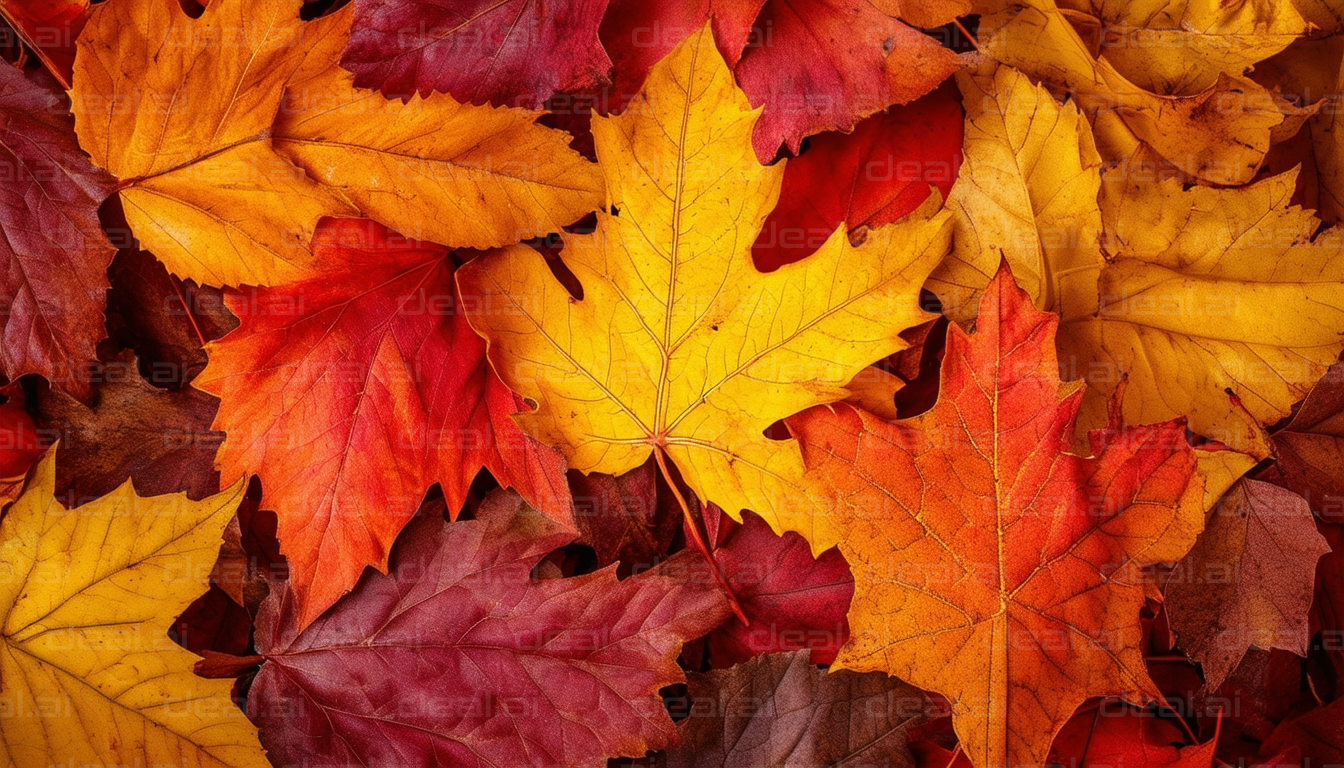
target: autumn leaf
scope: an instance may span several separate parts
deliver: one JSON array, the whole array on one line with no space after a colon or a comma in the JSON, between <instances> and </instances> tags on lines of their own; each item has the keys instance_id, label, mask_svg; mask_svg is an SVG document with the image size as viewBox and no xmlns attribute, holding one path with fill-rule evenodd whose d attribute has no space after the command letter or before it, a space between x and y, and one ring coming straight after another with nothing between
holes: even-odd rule
<instances>
[{"instance_id":1,"label":"autumn leaf","mask_svg":"<svg viewBox=\"0 0 1344 768\"><path fill-rule=\"evenodd\" d=\"M1283 474L1286 486L1303 497L1327 521L1344 521L1344 414L1344 363L1334 363L1311 389L1290 421L1271 436L1276 458L1276 468Z\"/></svg>"},{"instance_id":2,"label":"autumn leaf","mask_svg":"<svg viewBox=\"0 0 1344 768\"><path fill-rule=\"evenodd\" d=\"M1324 762L1335 762L1344 761L1344 698L1340 698L1328 705L1317 708L1283 722L1262 745L1261 754L1266 757L1279 754L1289 749L1296 749L1296 754Z\"/></svg>"},{"instance_id":3,"label":"autumn leaf","mask_svg":"<svg viewBox=\"0 0 1344 768\"><path fill-rule=\"evenodd\" d=\"M225 307L223 295L218 289L176 279L148 252L136 249L118 251L109 270L112 288L108 295L107 327L109 337L122 348L134 351L142 377L158 388L178 391L196 377L207 364L204 343L221 337L238 326L238 321Z\"/></svg>"},{"instance_id":4,"label":"autumn leaf","mask_svg":"<svg viewBox=\"0 0 1344 768\"><path fill-rule=\"evenodd\" d=\"M1211 768L1219 741L1215 737L1201 744L1182 744L1184 737L1177 726L1149 711L1140 711L1104 700L1089 711L1079 712L1060 732L1055 741L1053 759L1061 764L1087 766L1139 766L1143 768Z\"/></svg>"},{"instance_id":5,"label":"autumn leaf","mask_svg":"<svg viewBox=\"0 0 1344 768\"><path fill-rule=\"evenodd\" d=\"M116 176L127 219L143 247L154 252L174 274L212 285L272 285L316 276L310 242L319 217L363 214L452 246L489 247L552 231L591 210L599 198L600 183L591 165L566 147L567 135L534 125L535 113L458 104L446 95L400 103L355 87L336 60L349 35L350 9L305 24L298 19L298 0L215 0L197 21L158 0L121 0L98 5L80 39L73 96L79 140L96 162ZM236 45L213 45L226 34L241 41ZM123 108L144 103L168 105L161 109ZM161 49L162 40L185 41Z\"/></svg>"},{"instance_id":6,"label":"autumn leaf","mask_svg":"<svg viewBox=\"0 0 1344 768\"><path fill-rule=\"evenodd\" d=\"M754 107L764 107L753 137L758 158L765 163L774 158L781 143L797 156L803 137L830 130L850 131L859 119L894 104L906 104L929 92L961 66L957 56L933 39L885 12L873 0L767 0L756 24L770 35L760 45L749 47L735 67L735 76ZM825 99L810 99L807 94L827 94Z\"/></svg>"},{"instance_id":7,"label":"autumn leaf","mask_svg":"<svg viewBox=\"0 0 1344 768\"><path fill-rule=\"evenodd\" d=\"M743 524L733 530L712 554L750 621L749 625L734 617L707 637L711 662L715 668L726 668L762 654L807 650L814 664L831 664L848 635L846 615L853 592L853 579L847 563L838 550L831 548L814 558L808 543L794 531L776 535L758 515L743 513ZM722 514L716 508L710 507L714 514Z\"/></svg>"},{"instance_id":8,"label":"autumn leaf","mask_svg":"<svg viewBox=\"0 0 1344 768\"><path fill-rule=\"evenodd\" d=\"M1193 430L1261 459L1267 452L1267 438L1259 425L1274 423L1289 415L1291 405L1305 395L1344 347L1344 231L1333 230L1317 235L1320 223L1311 213L1290 203L1296 174L1286 173L1238 189L1185 188L1173 179L1149 180L1123 166L1104 174L1100 207L1107 232L1103 245L1109 263L1097 283L1101 301L1097 316L1076 323L1061 335L1061 350L1081 366L1130 372L1130 384L1125 393L1124 418L1133 424L1187 415ZM1088 377L1097 384L1088 404L1094 424L1116 380ZM1227 391L1236 399L1228 406Z\"/></svg>"},{"instance_id":9,"label":"autumn leaf","mask_svg":"<svg viewBox=\"0 0 1344 768\"><path fill-rule=\"evenodd\" d=\"M948 246L947 216L916 217L875 230L859 248L849 246L842 224L815 255L765 275L753 268L749 249L779 192L783 166L761 167L751 150L750 137L755 118L715 49L707 24L653 69L637 102L621 116L594 119L593 128L610 199L592 235L568 235L562 258L584 288L578 302L552 277L540 253L521 246L487 254L462 267L457 278L463 295L479 297L484 311L469 314L470 323L489 341L490 361L510 388L540 405L517 419L541 441L561 447L574 470L619 475L665 453L701 501L713 500L737 520L741 509L753 509L775 528L800 531L818 551L834 543L826 519L816 518L799 482L804 468L796 442L763 437L771 423L806 407L845 398L844 384L868 363L906 346L898 333L925 318L917 303L918 287Z\"/></svg>"},{"instance_id":10,"label":"autumn leaf","mask_svg":"<svg viewBox=\"0 0 1344 768\"><path fill-rule=\"evenodd\" d=\"M97 208L112 189L112 179L93 166L77 146L70 119L55 92L29 79L7 62L0 65L0 159L8 176L0 191L0 294L5 300L0 319L0 373L12 380L28 373L37 373L81 399L91 396L87 369L96 360L95 343L104 336L103 311L108 284L105 272L115 253L98 225Z\"/></svg>"},{"instance_id":11,"label":"autumn leaf","mask_svg":"<svg viewBox=\"0 0 1344 768\"><path fill-rule=\"evenodd\" d=\"M1071 94L1086 113L1114 118L1105 122L1108 141L1098 143L1119 147L1136 140L1146 143L1187 175L1216 184L1240 184L1252 180L1271 144L1271 131L1283 123L1288 105L1276 102L1270 92L1245 76L1222 73L1206 89L1192 94L1170 95L1151 92L1130 81L1109 59L1109 49L1086 42L1075 27L1076 15L1068 15L1052 0L982 0L975 3L977 12L985 14L980 23L981 50L993 59L1016 68L1049 86L1053 91ZM1234 39L1213 37L1210 42L1229 43L1226 48L1239 51ZM1137 55L1142 63L1161 60L1145 51ZM1189 49L1169 56L1197 58ZM1155 30L1135 30L1135 34L1157 36ZM1097 136L1104 135L1100 121ZM1168 4L1173 10L1184 3Z\"/></svg>"},{"instance_id":12,"label":"autumn leaf","mask_svg":"<svg viewBox=\"0 0 1344 768\"><path fill-rule=\"evenodd\" d=\"M730 670L691 675L686 701L690 714L679 729L681 741L656 764L676 768L727 768L731 766L777 766L781 768L809 768L833 765L878 765L890 768L911 768L914 764L907 742L910 728L924 718L931 708L921 691L883 674L839 671L829 674L809 663L807 651L763 655Z\"/></svg>"},{"instance_id":13,"label":"autumn leaf","mask_svg":"<svg viewBox=\"0 0 1344 768\"><path fill-rule=\"evenodd\" d=\"M207 347L211 362L193 384L222 399L214 427L228 434L217 458L225 483L255 472L262 478L267 506L279 513L279 539L289 562L299 621L305 625L352 588L367 564L385 572L391 543L416 510L430 485L440 483L453 516L462 507L468 487L483 466L503 484L514 486L547 515L572 526L571 503L560 454L523 436L511 417L526 406L487 368L484 343L470 328L461 311L453 282L454 263L443 247L408 239L368 220L331 220L320 225L312 248L324 270L321 277L282 286L227 292L226 303L242 322L238 329Z\"/></svg>"},{"instance_id":14,"label":"autumn leaf","mask_svg":"<svg viewBox=\"0 0 1344 768\"><path fill-rule=\"evenodd\" d=\"M593 547L598 568L618 563L621 576L628 575L632 569L648 567L660 561L670 549L674 539L682 524L683 516L671 491L651 459L637 468L617 477L596 473L587 475L574 471L569 472L568 481L574 504L574 519L580 534L578 542Z\"/></svg>"},{"instance_id":15,"label":"autumn leaf","mask_svg":"<svg viewBox=\"0 0 1344 768\"><path fill-rule=\"evenodd\" d=\"M613 89L618 96L631 97L637 94L652 68L698 28L710 22L717 47L730 68L737 66L753 34L754 24L767 0L609 0L607 12L602 21L599 32L601 41L613 62Z\"/></svg>"},{"instance_id":16,"label":"autumn leaf","mask_svg":"<svg viewBox=\"0 0 1344 768\"><path fill-rule=\"evenodd\" d=\"M574 535L526 506L516 494L497 490L478 508L476 520L447 524L437 515L422 515L407 526L396 547L389 575L368 573L354 592L306 630L299 631L292 590L272 590L258 618L257 649L266 659L249 693L263 740L277 765L316 761L331 765L364 764L559 766L603 766L608 756L639 756L672 743L676 731L658 696L658 688L684 680L674 661L684 640L702 634L729 614L712 581L682 584L654 570L617 582L613 568L574 578L530 579L529 573L544 554L570 541Z\"/></svg>"},{"instance_id":17,"label":"autumn leaf","mask_svg":"<svg viewBox=\"0 0 1344 768\"><path fill-rule=\"evenodd\" d=\"M1243 478L1213 511L1200 538L1166 585L1167 613L1183 649L1202 666L1209 689L1217 689L1236 667L1250 645L1280 648L1306 657L1309 634L1308 619L1317 560L1331 549L1317 530L1310 508L1300 496L1267 483Z\"/></svg>"},{"instance_id":18,"label":"autumn leaf","mask_svg":"<svg viewBox=\"0 0 1344 768\"><path fill-rule=\"evenodd\" d=\"M1132 84L1160 95L1196 95L1212 86L1220 74L1242 76L1256 64L1278 53L1305 33L1307 23L1291 2L1210 3L1199 0L1116 2L1112 0L1063 0L1059 7L1090 17L1073 23L1075 27L1094 24L1106 61Z\"/></svg>"},{"instance_id":19,"label":"autumn leaf","mask_svg":"<svg viewBox=\"0 0 1344 768\"><path fill-rule=\"evenodd\" d=\"M56 455L56 473L52 494L70 508L107 495L130 479L137 492L152 496L181 492L194 501L220 492L219 474L214 468L216 452L225 435L210 428L220 403L213 397L197 390L163 391L142 380L128 352L118 359L100 366L91 404L85 404L60 391L39 389L33 410L46 441L58 436L62 443Z\"/></svg>"},{"instance_id":20,"label":"autumn leaf","mask_svg":"<svg viewBox=\"0 0 1344 768\"><path fill-rule=\"evenodd\" d=\"M1150 156L1142 152L1099 178L1100 163L1087 125L1070 106L1059 107L1042 88L1029 89L1022 75L1004 67L961 77L968 104L966 166L950 196L958 231L953 252L930 281L951 317L965 321L971 316L969 305L996 267L1001 251L1039 307L1061 313L1059 345L1064 374L1088 379L1081 428L1104 426L1109 399L1125 376L1124 415L1126 423L1147 423L1187 416L1194 431L1261 459L1270 453L1263 425L1282 420L1344 347L1337 329L1344 327L1344 261L1337 231L1312 238L1320 224L1309 212L1290 204L1295 175L1289 172L1238 189L1184 188L1178 180L1148 174ZM1268 324L1259 319L1272 315L1285 321Z\"/></svg>"},{"instance_id":21,"label":"autumn leaf","mask_svg":"<svg viewBox=\"0 0 1344 768\"><path fill-rule=\"evenodd\" d=\"M768 217L753 247L753 260L759 270L770 271L810 255L825 242L842 221L849 227L851 242L861 241L869 229L891 223L917 209L927 199L931 185L947 196L961 164L962 113L953 89L945 86L908 105L892 108L859 122L852 133L826 133L814 137L806 154L787 163L778 204Z\"/></svg>"},{"instance_id":22,"label":"autumn leaf","mask_svg":"<svg viewBox=\"0 0 1344 768\"><path fill-rule=\"evenodd\" d=\"M802 138L829 130L849 131L862 118L895 104L905 104L929 92L960 66L957 56L900 19L917 15L925 26L939 26L956 16L955 3L921 3L911 10L892 0L697 0L687 3L649 2L645 0L613 0L600 35L616 66L615 86L618 94L635 93L652 67L695 30L710 21L717 48L732 69L752 106L764 108L753 134L757 156L763 164L774 159L782 143L797 156Z\"/></svg>"},{"instance_id":23,"label":"autumn leaf","mask_svg":"<svg viewBox=\"0 0 1344 768\"><path fill-rule=\"evenodd\" d=\"M220 536L243 492L243 483L196 503L177 495L142 498L126 483L107 496L69 511L53 497L57 456L53 450L40 461L26 489L0 522L0 553L10 575L0 587L4 618L0 638L0 679L4 679L9 717L0 718L0 761L13 766L75 764L132 765L267 766L255 729L230 700L230 682L201 680L191 672L196 656L174 645L165 632L185 607L206 590L206 577L220 547Z\"/></svg>"},{"instance_id":24,"label":"autumn leaf","mask_svg":"<svg viewBox=\"0 0 1344 768\"><path fill-rule=\"evenodd\" d=\"M2 0L0 4L0 15L20 37L24 44L59 82L63 88L69 88L75 53L74 43L87 20L89 8L88 0Z\"/></svg>"},{"instance_id":25,"label":"autumn leaf","mask_svg":"<svg viewBox=\"0 0 1344 768\"><path fill-rule=\"evenodd\" d=\"M1091 458L1067 453L1082 395L1079 384L1061 384L1053 341L1060 319L1034 309L1004 267L984 294L974 336L950 326L939 400L929 413L891 423L846 405L812 409L787 421L801 442L812 480L834 488L841 550L855 576L855 594L849 613L850 637L833 668L886 672L948 698L961 748L978 767L1044 763L1053 737L1087 697L1118 695L1138 705L1163 700L1142 662L1138 616L1145 594L1140 568L1182 558L1203 526L1202 486L1180 422L1094 432Z\"/></svg>"},{"instance_id":26,"label":"autumn leaf","mask_svg":"<svg viewBox=\"0 0 1344 768\"><path fill-rule=\"evenodd\" d=\"M598 28L607 6L607 0L584 0L555 4L531 0L471 0L465 3L448 0L361 0L356 3L351 36L341 57L341 65L354 73L356 86L378 89L391 96L428 95L434 91L448 93L461 102L538 109L555 91L583 92L606 81L611 62L598 39Z\"/></svg>"},{"instance_id":27,"label":"autumn leaf","mask_svg":"<svg viewBox=\"0 0 1344 768\"><path fill-rule=\"evenodd\" d=\"M954 248L932 277L928 287L938 294L947 317L964 323L975 317L981 290L988 285L1003 258L1012 266L1017 284L1029 293L1039 308L1057 310L1066 322L1090 314L1095 308L1095 284L1104 261L1098 245L1102 224L1097 201L1101 161L1085 118L1073 104L1060 104L1045 90L1014 69L984 61L977 68L956 75L966 109L963 163L947 202L955 225Z\"/></svg>"}]
</instances>

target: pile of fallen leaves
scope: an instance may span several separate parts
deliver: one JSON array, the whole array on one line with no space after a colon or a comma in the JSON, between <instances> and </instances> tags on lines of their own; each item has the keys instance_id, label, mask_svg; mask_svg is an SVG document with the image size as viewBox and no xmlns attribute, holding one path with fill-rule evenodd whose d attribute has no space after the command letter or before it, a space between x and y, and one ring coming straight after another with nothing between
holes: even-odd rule
<instances>
[{"instance_id":1,"label":"pile of fallen leaves","mask_svg":"<svg viewBox=\"0 0 1344 768\"><path fill-rule=\"evenodd\" d=\"M535 0L0 0L0 375L0 766L168 766L790 766L1320 766L1344 764L1344 229L1344 3L1333 0Z\"/></svg>"}]
</instances>

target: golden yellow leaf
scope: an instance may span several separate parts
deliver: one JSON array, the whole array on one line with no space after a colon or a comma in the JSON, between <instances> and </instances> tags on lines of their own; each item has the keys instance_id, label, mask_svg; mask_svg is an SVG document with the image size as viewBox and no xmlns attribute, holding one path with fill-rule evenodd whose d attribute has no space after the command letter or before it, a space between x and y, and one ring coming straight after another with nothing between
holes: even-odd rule
<instances>
[{"instance_id":1,"label":"golden yellow leaf","mask_svg":"<svg viewBox=\"0 0 1344 768\"><path fill-rule=\"evenodd\" d=\"M1090 15L1100 24L1100 45L1107 61L1133 85L1160 95L1194 95L1212 86L1220 74L1240 76L1255 64L1278 53L1306 31L1307 22L1291 3L1280 0L1250 0L1232 3L1205 0L1060 0L1059 7Z\"/></svg>"},{"instance_id":2,"label":"golden yellow leaf","mask_svg":"<svg viewBox=\"0 0 1344 768\"><path fill-rule=\"evenodd\" d=\"M1101 217L1097 202L1100 162L1087 121L1072 104L1061 105L1050 93L1016 70L986 60L975 70L957 73L966 112L963 165L947 201L956 225L952 251L927 284L941 298L946 315L959 322L967 322L976 314L980 293L997 271L1002 257L1011 264L1017 284L1032 297L1038 308L1059 311L1066 319L1087 316L1095 310L1095 284L1104 262L1099 247Z\"/></svg>"},{"instance_id":3,"label":"golden yellow leaf","mask_svg":"<svg viewBox=\"0 0 1344 768\"><path fill-rule=\"evenodd\" d=\"M1309 242L1320 221L1290 202L1296 174L1279 175L1241 189L1184 188L1178 180L1157 178L1151 153L1141 144L1134 160L1101 176L1088 126L1069 107L1056 104L1042 89L1023 88L1022 76L1002 67L991 75L983 72L961 76L968 110L964 169L948 198L958 218L954 250L929 283L957 320L968 321L967 307L992 276L1002 253L1038 307L1061 313L1059 344L1062 375L1088 381L1079 433L1107 424L1107 403L1124 377L1129 377L1122 408L1125 423L1146 424L1186 416L1195 431L1260 459L1270 452L1262 425L1281 420L1344 348L1344 234L1333 232ZM1099 251L1095 241L1098 216L1105 231Z\"/></svg>"},{"instance_id":4,"label":"golden yellow leaf","mask_svg":"<svg viewBox=\"0 0 1344 768\"><path fill-rule=\"evenodd\" d=\"M1140 169L1121 166L1104 174L1101 200L1108 264L1099 281L1099 310L1097 316L1067 324L1061 332L1060 352L1088 365L1090 389L1084 408L1095 421L1123 371L1130 376L1123 405L1127 423L1147 423L1186 415L1193 430L1261 459L1270 452L1261 426L1283 419L1344 349L1344 233L1333 229L1311 241L1320 223L1312 213L1290 203L1297 172L1285 173L1240 189L1184 188L1177 180L1148 178ZM1241 407L1229 407L1228 394L1236 395Z\"/></svg>"},{"instance_id":5,"label":"golden yellow leaf","mask_svg":"<svg viewBox=\"0 0 1344 768\"><path fill-rule=\"evenodd\" d=\"M1053 0L982 0L976 9L989 15L981 20L982 49L990 56L1044 83L1055 93L1072 93L1086 113L1116 112L1134 135L1190 176L1219 184L1245 183L1253 177L1271 143L1271 130L1283 123L1285 105L1264 88L1243 76L1220 73L1204 91L1176 96L1155 94L1132 83L1104 56L1099 59Z\"/></svg>"},{"instance_id":6,"label":"golden yellow leaf","mask_svg":"<svg viewBox=\"0 0 1344 768\"><path fill-rule=\"evenodd\" d=\"M176 645L165 633L185 608L206 591L225 528L243 495L245 482L196 503L179 494L140 499L128 481L108 496L68 511L54 498L55 449L41 458L27 488L0 523L0 557L7 577L0 581L0 679L7 709L0 719L0 765L244 766L262 768L268 765L253 726L230 699L232 680L205 680L192 672L197 656Z\"/></svg>"},{"instance_id":7,"label":"golden yellow leaf","mask_svg":"<svg viewBox=\"0 0 1344 768\"><path fill-rule=\"evenodd\" d=\"M453 246L492 247L551 231L591 210L601 199L601 182L595 168L567 146L569 135L534 124L537 113L461 105L443 94L402 104L349 85L350 76L331 70L349 32L350 8L308 24L299 20L300 0L213 0L198 21L187 17L175 4L150 0L119 0L98 5L80 39L72 100L81 147L117 177L127 219L138 239L176 274L214 285L283 283L315 275L310 239L321 215L369 215L407 234Z\"/></svg>"},{"instance_id":8,"label":"golden yellow leaf","mask_svg":"<svg viewBox=\"0 0 1344 768\"><path fill-rule=\"evenodd\" d=\"M762 168L752 151L751 132L759 113L751 110L705 28L688 38L653 69L639 95L622 115L594 120L593 131L609 200L592 235L568 237L562 257L583 286L583 300L573 300L533 249L517 247L484 255L457 273L462 295L481 297L469 320L489 341L489 358L509 387L540 404L538 410L518 417L526 430L563 449L572 468L617 475L641 465L654 450L665 451L700 499L714 501L734 516L751 508L776 528L799 530L819 552L835 542L829 519L818 519L800 483L804 467L795 441L766 439L762 433L775 421L810 406L845 399L845 386L864 366L906 346L899 332L927 318L916 303L919 287L950 245L950 213L917 212L904 221L872 230L863 245L852 247L842 223L816 254L770 274L756 272L750 247L779 194L784 164Z\"/></svg>"}]
</instances>

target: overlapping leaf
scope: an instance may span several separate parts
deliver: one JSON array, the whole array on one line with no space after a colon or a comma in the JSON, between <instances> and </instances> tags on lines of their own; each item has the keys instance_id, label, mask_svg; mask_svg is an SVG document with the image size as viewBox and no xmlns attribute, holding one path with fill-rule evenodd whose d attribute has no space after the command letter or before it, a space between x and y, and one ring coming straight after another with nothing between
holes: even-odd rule
<instances>
[{"instance_id":1,"label":"overlapping leaf","mask_svg":"<svg viewBox=\"0 0 1344 768\"><path fill-rule=\"evenodd\" d=\"M1201 664L1208 686L1215 691L1238 665L1249 646L1281 648L1305 657L1309 638L1308 615L1317 560L1331 549L1318 532L1308 504L1296 494L1261 481L1242 479L1213 511L1199 540L1167 585L1167 614L1183 648Z\"/></svg>"},{"instance_id":2,"label":"overlapping leaf","mask_svg":"<svg viewBox=\"0 0 1344 768\"><path fill-rule=\"evenodd\" d=\"M211 285L276 284L316 276L310 242L319 217L364 214L414 234L456 246L492 247L560 228L592 208L600 198L600 183L591 165L566 147L566 135L534 124L534 112L463 105L444 95L400 103L355 87L336 61L350 33L350 9L306 24L300 21L298 0L215 0L196 21L169 2L123 0L99 5L80 39L73 99L80 142L98 164L117 176L127 219L141 243L178 275Z\"/></svg>"},{"instance_id":3,"label":"overlapping leaf","mask_svg":"<svg viewBox=\"0 0 1344 768\"><path fill-rule=\"evenodd\" d=\"M608 0L553 3L542 0L470 0L361 0L355 3L355 16L351 38L340 58L343 66L355 73L355 84L398 96L444 92L465 103L483 103L537 109L556 91L586 91L606 80L611 63L597 36Z\"/></svg>"},{"instance_id":4,"label":"overlapping leaf","mask_svg":"<svg viewBox=\"0 0 1344 768\"><path fill-rule=\"evenodd\" d=\"M453 516L462 507L469 485L484 466L503 484L515 487L548 515L572 526L571 505L560 454L525 437L511 419L524 405L485 364L485 344L467 325L453 282L454 263L445 248L408 239L368 220L331 220L320 225L312 250L325 268L322 277L283 286L226 293L229 308L242 320L239 328L208 347L211 361L194 385L222 398L215 428L228 433L218 459L226 483L254 471L261 476L268 506L279 512L279 537L292 569L291 583L300 621L306 625L353 586L367 564L385 571L392 543L432 484L439 482Z\"/></svg>"},{"instance_id":5,"label":"overlapping leaf","mask_svg":"<svg viewBox=\"0 0 1344 768\"><path fill-rule=\"evenodd\" d=\"M105 272L115 253L99 226L97 207L111 191L113 180L93 166L77 146L70 119L55 94L6 63L0 65L0 159L8 176L0 189L0 293L5 302L0 318L0 373L12 379L28 373L38 373L80 398L90 397L89 369L95 360L95 343L104 336L102 315L108 283Z\"/></svg>"},{"instance_id":6,"label":"overlapping leaf","mask_svg":"<svg viewBox=\"0 0 1344 768\"><path fill-rule=\"evenodd\" d=\"M583 300L576 300L552 277L539 253L523 246L490 253L464 266L457 276L463 295L480 296L485 311L468 315L473 326L489 340L490 361L511 389L538 403L538 410L518 417L529 432L563 450L572 469L621 475L643 463L653 451L664 451L702 502L712 500L735 517L750 507L776 528L799 530L818 549L834 543L825 519L817 519L800 483L803 466L796 443L763 436L771 423L811 405L845 398L844 384L865 365L906 346L898 333L925 317L917 304L918 287L947 248L947 215L919 216L876 230L857 248L849 245L842 225L813 257L764 276L753 268L749 249L779 192L783 166L761 167L749 140L756 119L716 50L707 24L653 69L636 104L620 116L594 119L593 129L608 190L609 210L600 212L595 234L567 236L562 259L583 286Z\"/></svg>"},{"instance_id":7,"label":"overlapping leaf","mask_svg":"<svg viewBox=\"0 0 1344 768\"><path fill-rule=\"evenodd\" d=\"M276 764L411 764L416 765L603 766L609 756L639 756L672 743L676 732L657 691L684 679L674 660L683 641L702 634L727 616L727 606L710 581L683 584L655 570L618 582L612 568L576 578L530 579L529 572L546 553L570 541L574 535L527 507L516 494L498 490L477 509L477 519L447 524L438 515L423 515L407 526L397 545L389 575L368 573L355 591L307 629L299 632L292 590L273 590L258 618L257 648L266 659L249 693L264 742Z\"/></svg>"},{"instance_id":8,"label":"overlapping leaf","mask_svg":"<svg viewBox=\"0 0 1344 768\"><path fill-rule=\"evenodd\" d=\"M834 666L859 671L882 670L948 698L961 748L977 767L1044 763L1052 738L1087 697L1116 695L1138 704L1162 700L1142 661L1138 615L1145 593L1140 568L1183 557L1203 525L1202 483L1195 477L1195 459L1179 422L1094 432L1090 459L1067 453L1083 394L1078 384L1061 384L1054 347L1058 316L1035 310L1004 268L984 294L974 336L950 327L939 400L931 411L912 419L890 423L846 405L811 409L787 422L802 444L812 478L834 489L841 549L855 574L855 595L849 612L850 637Z\"/></svg>"},{"instance_id":9,"label":"overlapping leaf","mask_svg":"<svg viewBox=\"0 0 1344 768\"><path fill-rule=\"evenodd\" d=\"M222 533L242 495L243 483L196 503L180 495L139 498L128 482L106 497L69 511L53 497L57 459L52 451L40 461L27 489L0 522L0 550L9 575L0 587L0 680L4 681L9 716L0 719L0 762L15 766L68 764L233 766L259 768L267 765L255 729L230 700L230 682L202 680L191 673L196 656L174 645L165 633L179 613L206 589L206 578L219 550Z\"/></svg>"}]
</instances>

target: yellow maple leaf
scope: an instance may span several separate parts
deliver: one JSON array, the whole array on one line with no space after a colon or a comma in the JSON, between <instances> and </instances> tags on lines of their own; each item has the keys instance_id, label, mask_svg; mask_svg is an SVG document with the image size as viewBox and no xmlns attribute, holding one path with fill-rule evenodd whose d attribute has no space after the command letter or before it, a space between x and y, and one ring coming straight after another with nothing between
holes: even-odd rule
<instances>
[{"instance_id":1,"label":"yellow maple leaf","mask_svg":"<svg viewBox=\"0 0 1344 768\"><path fill-rule=\"evenodd\" d=\"M601 200L601 181L594 166L568 147L569 135L534 124L538 113L459 104L444 94L403 104L351 85L352 77L337 68L338 54L349 34L351 8L306 24L299 19L300 0L213 0L198 21L187 17L175 4L148 0L119 0L98 5L79 40L72 100L81 147L118 178L127 221L142 244L176 274L212 285L270 285L314 276L311 236L320 216L367 215L404 233L455 247L492 247L552 231L592 210Z\"/></svg>"},{"instance_id":2,"label":"yellow maple leaf","mask_svg":"<svg viewBox=\"0 0 1344 768\"><path fill-rule=\"evenodd\" d=\"M1124 422L1144 424L1187 416L1194 431L1261 459L1270 453L1262 425L1281 420L1344 348L1344 255L1337 232L1309 242L1320 223L1311 213L1289 203L1296 174L1279 175L1241 189L1183 188L1179 180L1155 178L1151 154L1141 147L1134 161L1101 174L1087 126L1041 88L1030 89L1021 74L1004 69L964 75L960 82L967 97L966 168L949 197L957 216L957 245L929 286L947 300L951 317L966 322L970 305L996 269L1002 253L1038 307L1062 313L1059 346L1064 375L1088 380L1079 433L1105 425L1109 399L1125 376ZM1049 151L1042 151L1046 134L1052 137ZM1229 403L1228 392L1240 399L1239 407Z\"/></svg>"},{"instance_id":3,"label":"yellow maple leaf","mask_svg":"<svg viewBox=\"0 0 1344 768\"><path fill-rule=\"evenodd\" d=\"M1052 0L978 0L976 10L987 15L981 20L982 50L997 61L1014 67L1058 92L1072 94L1089 115L1110 114L1120 118L1112 125L1130 132L1188 175L1221 185L1249 182L1262 162L1276 128L1285 123L1285 111L1295 112L1289 105L1246 77L1219 72L1210 86L1194 94L1164 95L1148 91L1131 82L1103 55L1084 41L1070 19ZM1295 122L1306 116L1294 115Z\"/></svg>"},{"instance_id":4,"label":"yellow maple leaf","mask_svg":"<svg viewBox=\"0 0 1344 768\"><path fill-rule=\"evenodd\" d=\"M538 410L518 417L526 430L563 449L572 468L618 475L641 465L654 450L669 457L701 500L712 500L733 515L752 508L774 527L800 531L820 551L835 541L829 520L819 519L800 482L804 467L795 441L766 439L763 433L773 422L810 406L845 399L845 384L866 365L906 346L897 334L927 317L917 304L918 288L949 246L949 214L923 209L902 222L873 230L859 247L850 246L843 223L815 255L767 275L755 271L749 252L761 225L778 198L784 163L762 168L752 151L751 133L758 114L736 86L706 27L687 39L653 68L640 94L622 115L594 120L593 131L609 200L592 235L568 237L562 257L584 287L582 300L572 299L533 249L514 247L468 262L457 274L464 301L479 301L469 320L489 341L489 358L509 387L540 404Z\"/></svg>"},{"instance_id":5,"label":"yellow maple leaf","mask_svg":"<svg viewBox=\"0 0 1344 768\"><path fill-rule=\"evenodd\" d=\"M0 766L93 765L268 766L253 726L231 700L232 681L200 679L191 671L198 657L173 643L166 633L176 619L205 589L226 528L243 494L245 482L196 503L179 494L141 499L128 481L108 496L68 511L54 498L55 449L40 459L28 487L0 522L0 557L7 577L0 581L0 680L6 709L0 720Z\"/></svg>"}]
</instances>

